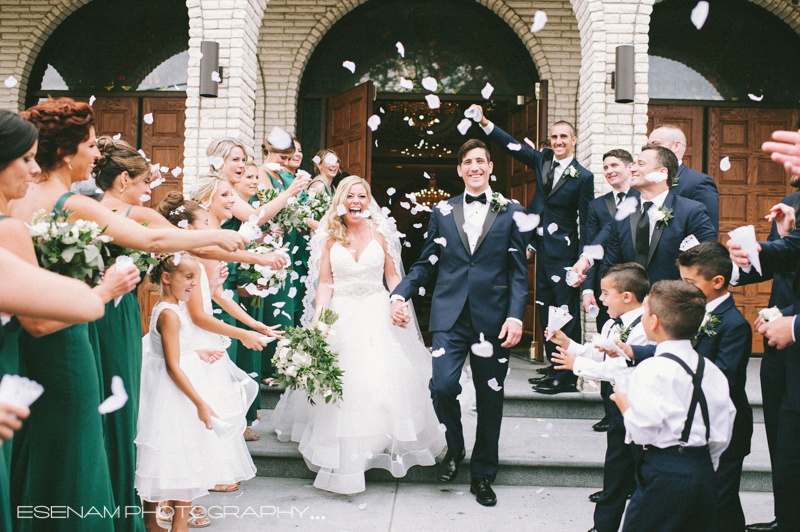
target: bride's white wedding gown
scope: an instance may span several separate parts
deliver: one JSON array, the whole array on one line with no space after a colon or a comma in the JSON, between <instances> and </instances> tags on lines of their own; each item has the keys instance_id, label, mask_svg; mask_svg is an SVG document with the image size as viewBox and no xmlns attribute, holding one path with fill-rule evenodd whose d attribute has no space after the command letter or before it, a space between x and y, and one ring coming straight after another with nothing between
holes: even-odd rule
<instances>
[{"instance_id":1,"label":"bride's white wedding gown","mask_svg":"<svg viewBox=\"0 0 800 532\"><path fill-rule=\"evenodd\" d=\"M383 284L385 256L382 246L373 239L358 258L337 242L329 251L335 291L328 308L340 314L327 339L343 371L343 399L337 404L326 404L318 398L314 407L308 403L304 392L286 391L275 409L272 420L280 441L296 441L309 468L317 473L314 487L347 495L365 490L364 470L375 468L387 469L396 477L404 476L413 465L433 465L445 445L444 434L433 409L428 384L431 374L431 355L412 328L404 329L391 324L389 294Z\"/></svg>"}]
</instances>

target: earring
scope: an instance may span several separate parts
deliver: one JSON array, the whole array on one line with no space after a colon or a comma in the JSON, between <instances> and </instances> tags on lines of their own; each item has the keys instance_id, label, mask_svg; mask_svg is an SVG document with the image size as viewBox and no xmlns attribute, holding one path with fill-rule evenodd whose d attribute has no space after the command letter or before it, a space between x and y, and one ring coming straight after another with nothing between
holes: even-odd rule
<instances>
[{"instance_id":1,"label":"earring","mask_svg":"<svg viewBox=\"0 0 800 532\"><path fill-rule=\"evenodd\" d=\"M120 190L120 194L124 193L127 188L127 185L126 185Z\"/></svg>"},{"instance_id":2,"label":"earring","mask_svg":"<svg viewBox=\"0 0 800 532\"><path fill-rule=\"evenodd\" d=\"M69 169L73 169L75 168L71 165L71 161L68 159L67 161Z\"/></svg>"}]
</instances>

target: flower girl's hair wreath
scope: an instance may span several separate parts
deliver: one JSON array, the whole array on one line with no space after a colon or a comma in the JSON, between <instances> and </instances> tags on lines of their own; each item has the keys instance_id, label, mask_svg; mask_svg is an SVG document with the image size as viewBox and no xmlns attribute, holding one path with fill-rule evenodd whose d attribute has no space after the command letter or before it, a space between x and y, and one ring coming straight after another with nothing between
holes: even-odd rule
<instances>
[{"instance_id":1,"label":"flower girl's hair wreath","mask_svg":"<svg viewBox=\"0 0 800 532\"><path fill-rule=\"evenodd\" d=\"M156 289L163 294L163 274L172 274L179 270L181 264L188 260L196 261L195 257L187 252L179 252L168 254L155 254L154 258L159 262L153 266L149 273L149 281L152 290Z\"/></svg>"}]
</instances>

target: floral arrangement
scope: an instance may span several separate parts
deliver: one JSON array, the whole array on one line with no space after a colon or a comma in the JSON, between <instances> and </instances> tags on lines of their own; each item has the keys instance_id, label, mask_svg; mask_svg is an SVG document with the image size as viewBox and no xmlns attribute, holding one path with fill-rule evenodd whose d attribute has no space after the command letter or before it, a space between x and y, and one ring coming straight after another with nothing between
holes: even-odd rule
<instances>
[{"instance_id":1,"label":"floral arrangement","mask_svg":"<svg viewBox=\"0 0 800 532\"><path fill-rule=\"evenodd\" d=\"M240 263L238 273L239 283L247 292L255 298L252 304L253 308L261 308L265 297L276 294L282 289L293 271L291 265L279 270L274 270L270 267L256 264ZM290 257L288 246L284 246L282 239L275 239L267 234L262 244L254 243L248 248L249 252L257 254L280 253Z\"/></svg>"},{"instance_id":2,"label":"floral arrangement","mask_svg":"<svg viewBox=\"0 0 800 532\"><path fill-rule=\"evenodd\" d=\"M54 209L51 213L41 209L34 215L31 225L27 226L32 239L39 264L47 270L69 277L82 280L94 285L98 283L105 268L104 256L107 254L106 247L112 239L109 235L103 235L105 228L100 228L96 222L84 220L78 220L73 223L65 221L75 212L64 209Z\"/></svg>"},{"instance_id":3,"label":"floral arrangement","mask_svg":"<svg viewBox=\"0 0 800 532\"><path fill-rule=\"evenodd\" d=\"M305 190L305 196L289 198L285 207L267 223L271 225L280 225L286 235L298 229L308 229L305 219L311 219L319 221L322 217L331 207L331 198L323 191ZM268 188L262 184L258 186L257 195L260 205L265 205L276 198L279 194L277 190Z\"/></svg>"},{"instance_id":4,"label":"floral arrangement","mask_svg":"<svg viewBox=\"0 0 800 532\"><path fill-rule=\"evenodd\" d=\"M310 404L315 405L314 396L321 396L327 403L340 401L342 397L342 383L341 378L344 373L338 366L337 355L331 351L326 339L330 327L338 318L338 314L328 309L323 309L314 328L288 327L284 339L278 343L272 362L279 376L277 380L279 386L305 390Z\"/></svg>"},{"instance_id":5,"label":"floral arrangement","mask_svg":"<svg viewBox=\"0 0 800 532\"><path fill-rule=\"evenodd\" d=\"M701 335L705 334L706 336L711 337L717 334L716 328L720 323L720 318L716 315L712 314L711 312L707 312L703 320L695 337L699 339Z\"/></svg>"},{"instance_id":6,"label":"floral arrangement","mask_svg":"<svg viewBox=\"0 0 800 532\"><path fill-rule=\"evenodd\" d=\"M777 307L768 308L762 309L757 312L764 320L768 322L780 317L783 315L781 310Z\"/></svg>"},{"instance_id":7,"label":"floral arrangement","mask_svg":"<svg viewBox=\"0 0 800 532\"><path fill-rule=\"evenodd\" d=\"M496 211L502 213L506 210L509 202L503 195L498 192L492 192L490 206L492 211Z\"/></svg>"},{"instance_id":8,"label":"floral arrangement","mask_svg":"<svg viewBox=\"0 0 800 532\"><path fill-rule=\"evenodd\" d=\"M658 208L656 212L653 216L657 224L663 222L666 227L674 216L673 215L673 208L663 207L663 206Z\"/></svg>"}]
</instances>

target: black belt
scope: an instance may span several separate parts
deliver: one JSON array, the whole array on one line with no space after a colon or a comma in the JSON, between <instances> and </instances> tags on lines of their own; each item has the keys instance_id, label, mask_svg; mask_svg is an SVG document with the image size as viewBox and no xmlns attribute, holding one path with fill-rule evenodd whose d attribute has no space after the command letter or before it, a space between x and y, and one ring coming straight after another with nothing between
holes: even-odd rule
<instances>
[{"instance_id":1,"label":"black belt","mask_svg":"<svg viewBox=\"0 0 800 532\"><path fill-rule=\"evenodd\" d=\"M709 453L709 448L707 445L699 447L689 447L680 445L676 445L665 448L660 448L650 445L646 445L642 447L646 454L663 454L681 456L679 455L696 457L705 455Z\"/></svg>"}]
</instances>

